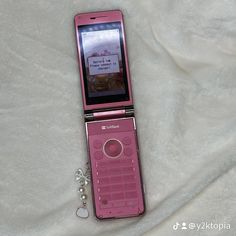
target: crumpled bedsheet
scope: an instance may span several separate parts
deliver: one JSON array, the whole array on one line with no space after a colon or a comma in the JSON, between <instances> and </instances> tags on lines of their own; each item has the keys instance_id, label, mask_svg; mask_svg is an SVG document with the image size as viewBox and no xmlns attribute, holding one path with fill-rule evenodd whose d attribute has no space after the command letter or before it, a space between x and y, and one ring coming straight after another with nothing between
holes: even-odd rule
<instances>
[{"instance_id":1,"label":"crumpled bedsheet","mask_svg":"<svg viewBox=\"0 0 236 236\"><path fill-rule=\"evenodd\" d=\"M45 0L31 1L24 0L20 1L0 0L0 61L1 76L0 85L0 236L141 236L176 236L208 235L236 236L236 45L236 1L210 0L175 1L161 0L133 1L113 0L88 1L71 0L49 1ZM92 213L91 192L88 204L91 216L86 220L78 219L74 213L80 203L76 190L77 186L74 180L74 173L76 169L85 165L87 159L81 95L80 90L73 17L76 13L110 9L121 9L124 14L139 136L143 174L146 191L146 213L143 217L117 220L101 221L96 220ZM203 222L230 225L230 229L190 229L189 224Z\"/></svg>"}]
</instances>

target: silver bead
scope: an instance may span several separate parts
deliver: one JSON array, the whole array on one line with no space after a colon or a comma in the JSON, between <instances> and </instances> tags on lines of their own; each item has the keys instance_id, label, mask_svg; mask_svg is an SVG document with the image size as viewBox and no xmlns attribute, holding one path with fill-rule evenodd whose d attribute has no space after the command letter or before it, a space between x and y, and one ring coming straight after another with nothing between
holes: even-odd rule
<instances>
[{"instance_id":1,"label":"silver bead","mask_svg":"<svg viewBox=\"0 0 236 236\"><path fill-rule=\"evenodd\" d=\"M85 191L84 187L79 187L78 192L83 193Z\"/></svg>"},{"instance_id":2,"label":"silver bead","mask_svg":"<svg viewBox=\"0 0 236 236\"><path fill-rule=\"evenodd\" d=\"M81 200L86 200L87 199L87 195L86 194L82 194L80 197Z\"/></svg>"}]
</instances>

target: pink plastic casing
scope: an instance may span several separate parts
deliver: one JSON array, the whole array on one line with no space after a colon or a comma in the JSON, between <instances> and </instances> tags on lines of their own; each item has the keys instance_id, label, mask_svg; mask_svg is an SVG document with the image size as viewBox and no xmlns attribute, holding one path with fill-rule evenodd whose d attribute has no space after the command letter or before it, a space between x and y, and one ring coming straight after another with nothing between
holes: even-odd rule
<instances>
[{"instance_id":1,"label":"pink plastic casing","mask_svg":"<svg viewBox=\"0 0 236 236\"><path fill-rule=\"evenodd\" d=\"M100 219L129 217L141 215L144 211L144 203L141 174L140 169L137 138L136 134L135 119L130 117L131 118L123 118L99 121L86 122L86 128L87 138L90 160L93 196L96 217ZM119 147L114 149L114 143ZM113 156L115 150L115 157Z\"/></svg>"},{"instance_id":2,"label":"pink plastic casing","mask_svg":"<svg viewBox=\"0 0 236 236\"><path fill-rule=\"evenodd\" d=\"M128 63L128 57L126 47L126 41L124 31L123 17L121 11L117 10L112 10L114 11L97 12L87 13L82 13L75 16L75 29L77 42L78 56L79 65L80 71L80 76L82 92L83 100L83 104L84 110L91 110L105 108L109 108L134 105L133 104L132 93L131 88L131 84L129 68ZM122 33L124 47L124 51L126 67L127 73L128 87L130 99L127 101L109 103L92 105L87 105L86 102L85 92L84 85L83 71L81 59L81 53L79 39L78 26L83 25L112 22L118 22L116 21L121 21ZM91 18L95 18L96 19L91 19Z\"/></svg>"}]
</instances>

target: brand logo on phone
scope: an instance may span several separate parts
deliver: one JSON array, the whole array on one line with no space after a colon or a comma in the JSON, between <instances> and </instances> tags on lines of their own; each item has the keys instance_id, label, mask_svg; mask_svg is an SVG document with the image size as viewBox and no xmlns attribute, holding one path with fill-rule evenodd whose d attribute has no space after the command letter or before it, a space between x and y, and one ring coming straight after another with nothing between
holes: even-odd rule
<instances>
[{"instance_id":1,"label":"brand logo on phone","mask_svg":"<svg viewBox=\"0 0 236 236\"><path fill-rule=\"evenodd\" d=\"M101 126L101 129L104 130L111 129L115 129L119 128L119 125L110 125L106 126Z\"/></svg>"}]
</instances>

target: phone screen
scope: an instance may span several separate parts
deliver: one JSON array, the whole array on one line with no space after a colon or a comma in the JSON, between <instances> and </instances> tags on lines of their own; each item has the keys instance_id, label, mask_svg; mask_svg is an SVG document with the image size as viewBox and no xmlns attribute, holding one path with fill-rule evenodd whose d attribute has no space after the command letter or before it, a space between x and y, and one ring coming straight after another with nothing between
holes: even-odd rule
<instances>
[{"instance_id":1,"label":"phone screen","mask_svg":"<svg viewBox=\"0 0 236 236\"><path fill-rule=\"evenodd\" d=\"M129 100L127 76L126 64L125 63L124 48L121 24L120 22L114 22L110 23L106 23L78 26L79 34L79 39L83 71L86 100L87 105L124 101Z\"/></svg>"}]
</instances>

